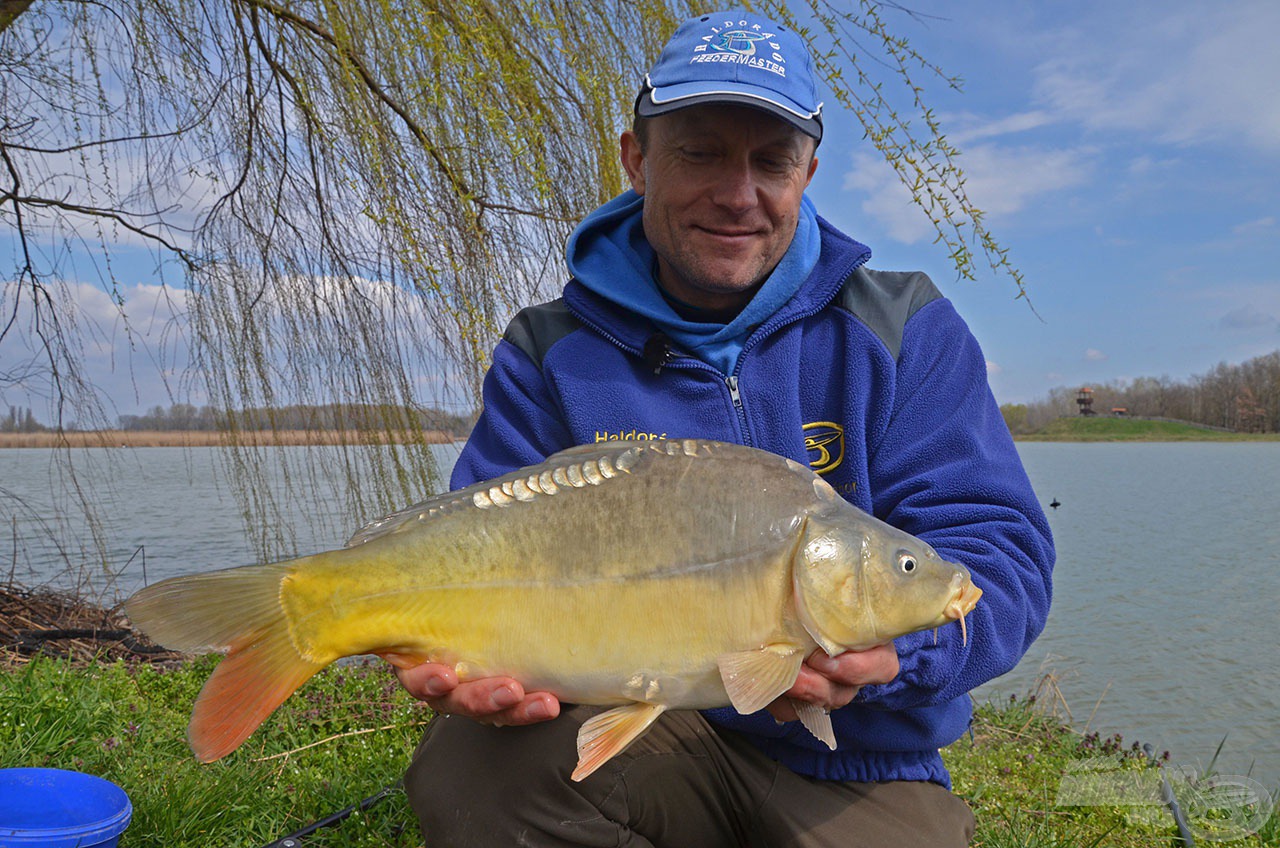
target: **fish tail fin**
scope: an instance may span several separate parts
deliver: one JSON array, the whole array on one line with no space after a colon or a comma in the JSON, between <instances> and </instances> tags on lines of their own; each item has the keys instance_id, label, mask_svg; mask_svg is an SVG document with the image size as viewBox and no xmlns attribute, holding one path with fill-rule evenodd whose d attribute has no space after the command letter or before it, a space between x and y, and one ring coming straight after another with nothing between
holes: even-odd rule
<instances>
[{"instance_id":1,"label":"fish tail fin","mask_svg":"<svg viewBox=\"0 0 1280 848\"><path fill-rule=\"evenodd\" d=\"M325 665L304 658L293 643L280 599L281 580L287 572L287 563L229 569L169 579L140 590L125 603L125 610L132 622L159 644L185 652L225 651L228 656L219 664L197 698L188 730L188 741L199 762L213 762L234 750L294 691Z\"/></svg>"},{"instance_id":2,"label":"fish tail fin","mask_svg":"<svg viewBox=\"0 0 1280 848\"><path fill-rule=\"evenodd\" d=\"M212 762L232 752L287 698L326 664L310 662L300 656L289 637L283 616L251 632L242 647L233 647L228 655L217 667L202 689L194 707L187 734L188 741L197 759L202 762Z\"/></svg>"}]
</instances>

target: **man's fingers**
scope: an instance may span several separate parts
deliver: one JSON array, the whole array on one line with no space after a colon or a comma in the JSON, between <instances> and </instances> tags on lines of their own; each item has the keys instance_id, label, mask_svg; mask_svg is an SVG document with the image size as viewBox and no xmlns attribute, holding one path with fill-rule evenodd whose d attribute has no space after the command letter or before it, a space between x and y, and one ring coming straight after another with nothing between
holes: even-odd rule
<instances>
[{"instance_id":1,"label":"man's fingers","mask_svg":"<svg viewBox=\"0 0 1280 848\"><path fill-rule=\"evenodd\" d=\"M425 663L407 668L395 667L395 672L402 686L414 697L425 702L439 714L463 716L486 723L498 725L524 725L555 718L560 712L559 700L547 692L526 693L520 683L508 678L488 678L459 683L453 666L437 663Z\"/></svg>"},{"instance_id":2,"label":"man's fingers","mask_svg":"<svg viewBox=\"0 0 1280 848\"><path fill-rule=\"evenodd\" d=\"M785 712L795 713L786 703L791 699L806 701L816 704L827 710L839 709L853 700L861 686L842 683L831 679L806 665L802 667L797 679L790 690L775 702Z\"/></svg>"},{"instance_id":3,"label":"man's fingers","mask_svg":"<svg viewBox=\"0 0 1280 848\"><path fill-rule=\"evenodd\" d=\"M798 720L798 714L796 713L790 697L786 696L782 696L769 704L766 708L777 722L782 723L790 722Z\"/></svg>"},{"instance_id":4,"label":"man's fingers","mask_svg":"<svg viewBox=\"0 0 1280 848\"><path fill-rule=\"evenodd\" d=\"M438 663L423 663L409 668L395 667L394 671L402 686L415 698L426 701L448 694L458 686L457 676L452 666Z\"/></svg>"},{"instance_id":5,"label":"man's fingers","mask_svg":"<svg viewBox=\"0 0 1280 848\"><path fill-rule=\"evenodd\" d=\"M805 666L833 682L851 686L888 683L898 676L900 668L899 659L895 647L890 643L864 650L843 652L832 658L819 649L806 660Z\"/></svg>"},{"instance_id":6,"label":"man's fingers","mask_svg":"<svg viewBox=\"0 0 1280 848\"><path fill-rule=\"evenodd\" d=\"M440 697L428 699L428 703L439 712L479 718L495 715L520 704L525 695L523 688L517 681L501 678L486 678L459 684L455 689Z\"/></svg>"},{"instance_id":7,"label":"man's fingers","mask_svg":"<svg viewBox=\"0 0 1280 848\"><path fill-rule=\"evenodd\" d=\"M852 701L863 685L889 682L897 676L900 668L896 648L891 643L859 651L850 651L831 657L820 649L810 656L802 666L794 685L782 696L767 707L776 720L785 722L798 719L790 700L808 701L829 711L842 708Z\"/></svg>"},{"instance_id":8,"label":"man's fingers","mask_svg":"<svg viewBox=\"0 0 1280 848\"><path fill-rule=\"evenodd\" d=\"M499 726L526 725L557 717L559 713L559 702L554 696L544 692L525 693L519 683L513 680L495 678L463 683L447 696L427 700L428 704L439 713L464 716L483 723Z\"/></svg>"},{"instance_id":9,"label":"man's fingers","mask_svg":"<svg viewBox=\"0 0 1280 848\"><path fill-rule=\"evenodd\" d=\"M518 726L532 724L557 717L560 710L559 700L547 693L533 693L527 695L518 703L512 707L494 714L486 719L482 718L476 719L500 726Z\"/></svg>"}]
</instances>

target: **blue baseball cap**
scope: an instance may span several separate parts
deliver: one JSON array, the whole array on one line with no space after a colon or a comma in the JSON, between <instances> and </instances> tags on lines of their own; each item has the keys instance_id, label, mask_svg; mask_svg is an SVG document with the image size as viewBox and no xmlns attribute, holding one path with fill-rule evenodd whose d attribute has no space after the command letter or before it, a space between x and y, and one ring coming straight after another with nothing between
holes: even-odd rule
<instances>
[{"instance_id":1,"label":"blue baseball cap","mask_svg":"<svg viewBox=\"0 0 1280 848\"><path fill-rule=\"evenodd\" d=\"M816 140L822 139L821 103L817 95L812 59L805 43L794 31L758 15L739 11L710 13L685 21L676 31L647 75L635 105L636 115L650 117L704 103L736 103L760 109L785 120Z\"/></svg>"}]
</instances>

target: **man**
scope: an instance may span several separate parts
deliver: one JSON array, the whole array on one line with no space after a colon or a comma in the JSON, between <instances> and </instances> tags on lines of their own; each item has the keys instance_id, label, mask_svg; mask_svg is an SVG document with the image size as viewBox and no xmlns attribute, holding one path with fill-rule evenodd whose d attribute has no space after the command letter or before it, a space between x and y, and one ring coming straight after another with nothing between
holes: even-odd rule
<instances>
[{"instance_id":1,"label":"man","mask_svg":"<svg viewBox=\"0 0 1280 848\"><path fill-rule=\"evenodd\" d=\"M923 274L866 271L869 250L820 219L803 192L815 174L822 123L810 58L797 35L759 16L735 12L706 15L682 24L643 83L633 128L621 137L621 160L633 188L589 215L567 244L569 281L560 300L521 311L498 346L484 386L485 409L453 472L454 489L528 465L571 445L620 438L697 437L745 443L809 464L848 501L930 542L944 557L967 564L984 593L963 644L958 628L913 635L864 651L811 656L792 690L759 715L741 716L731 709L666 713L645 736L580 784L569 781L577 727L594 712L502 678L459 682L452 668L431 663L398 672L403 686L438 710L405 780L428 845L825 846L965 845L973 833L973 814L953 795L938 750L963 735L971 716L968 690L1012 667L1042 628L1048 611L1053 550L1050 534L986 382L984 358L964 324ZM839 745L831 752L796 722L790 697L830 709Z\"/></svg>"}]
</instances>

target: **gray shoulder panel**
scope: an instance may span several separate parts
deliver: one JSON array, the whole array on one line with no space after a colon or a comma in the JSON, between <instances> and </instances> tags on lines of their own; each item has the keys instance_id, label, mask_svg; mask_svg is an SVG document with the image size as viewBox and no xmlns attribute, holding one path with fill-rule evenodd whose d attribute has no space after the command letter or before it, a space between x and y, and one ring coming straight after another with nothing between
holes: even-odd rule
<instances>
[{"instance_id":1,"label":"gray shoulder panel","mask_svg":"<svg viewBox=\"0 0 1280 848\"><path fill-rule=\"evenodd\" d=\"M899 355L906 323L922 306L943 296L926 274L919 272L891 272L858 268L846 281L837 297L836 304L855 315L879 337L896 361Z\"/></svg>"},{"instance_id":2,"label":"gray shoulder panel","mask_svg":"<svg viewBox=\"0 0 1280 848\"><path fill-rule=\"evenodd\" d=\"M546 354L555 343L582 326L580 321L569 311L562 298L546 303L524 308L510 322L504 334L504 339L521 350L541 368Z\"/></svg>"}]
</instances>

